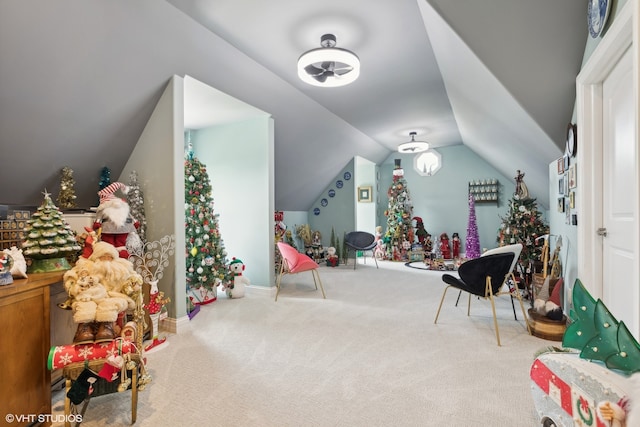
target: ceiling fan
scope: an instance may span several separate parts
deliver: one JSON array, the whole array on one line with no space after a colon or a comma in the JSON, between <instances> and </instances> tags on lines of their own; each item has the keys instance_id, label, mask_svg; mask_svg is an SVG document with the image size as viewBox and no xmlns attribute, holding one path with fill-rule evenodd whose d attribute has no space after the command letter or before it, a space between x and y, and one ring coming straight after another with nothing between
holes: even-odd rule
<instances>
[{"instance_id":1,"label":"ceiling fan","mask_svg":"<svg viewBox=\"0 0 640 427\"><path fill-rule=\"evenodd\" d=\"M336 37L332 34L326 34L321 37L321 48L314 49L307 52L300 57L298 61L298 73L300 78L307 83L318 86L341 86L352 82L359 76L359 60L357 56L351 52L347 50L335 47L336 43Z\"/></svg>"}]
</instances>

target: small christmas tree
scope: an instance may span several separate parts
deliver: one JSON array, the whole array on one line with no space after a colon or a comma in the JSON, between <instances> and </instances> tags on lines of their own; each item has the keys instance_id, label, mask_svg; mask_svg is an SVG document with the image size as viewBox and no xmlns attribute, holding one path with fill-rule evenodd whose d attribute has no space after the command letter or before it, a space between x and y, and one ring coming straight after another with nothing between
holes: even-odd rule
<instances>
[{"instance_id":1,"label":"small christmas tree","mask_svg":"<svg viewBox=\"0 0 640 427\"><path fill-rule=\"evenodd\" d=\"M549 233L548 226L543 223L541 214L537 207L536 199L529 197L528 191L522 179L523 175L518 170L516 191L509 204L509 210L507 216L502 218L502 223L499 229L497 240L500 246L512 244L521 243L523 247L520 259L527 269L535 261L541 261L542 247L536 245L536 238Z\"/></svg>"},{"instance_id":2,"label":"small christmas tree","mask_svg":"<svg viewBox=\"0 0 640 427\"><path fill-rule=\"evenodd\" d=\"M111 184L111 170L107 167L106 166L101 169L99 183L99 188L98 192L106 187ZM99 203L99 198L98 200L98 205Z\"/></svg>"},{"instance_id":3,"label":"small christmas tree","mask_svg":"<svg viewBox=\"0 0 640 427\"><path fill-rule=\"evenodd\" d=\"M135 220L139 222L139 227L136 231L144 245L147 241L146 236L147 223L144 206L144 194L138 182L138 175L136 171L132 171L129 176L129 185L128 183L129 190L127 194L127 199L130 209L130 213Z\"/></svg>"},{"instance_id":4,"label":"small christmas tree","mask_svg":"<svg viewBox=\"0 0 640 427\"><path fill-rule=\"evenodd\" d=\"M387 229L383 240L386 245L387 259L398 261L407 260L408 258L407 252L409 251L413 242L412 212L413 208L403 170L400 164L402 159L395 159L395 168L393 172L393 181L387 193L389 198L388 209L384 212L387 219Z\"/></svg>"},{"instance_id":5,"label":"small christmas tree","mask_svg":"<svg viewBox=\"0 0 640 427\"><path fill-rule=\"evenodd\" d=\"M205 304L217 300L217 285L230 283L232 279L230 271L227 267L227 259L223 241L218 228L218 215L214 213L210 182L205 165L195 157L187 156L185 163L185 198L186 204L185 219L186 241L187 293L193 300L194 304Z\"/></svg>"},{"instance_id":6,"label":"small christmas tree","mask_svg":"<svg viewBox=\"0 0 640 427\"><path fill-rule=\"evenodd\" d=\"M61 188L57 199L58 206L63 209L72 209L76 207L76 196L74 187L75 183L73 176L73 171L71 168L64 166L61 172L62 173L60 187Z\"/></svg>"},{"instance_id":7,"label":"small christmas tree","mask_svg":"<svg viewBox=\"0 0 640 427\"><path fill-rule=\"evenodd\" d=\"M564 334L562 342L563 346L573 348L581 351L580 357L589 360L596 360L605 362L606 366L611 369L617 369L628 374L640 371L640 346L623 322L618 322L611 314L601 300L595 301L585 288L579 279L577 279L572 290L573 306L570 315L572 321Z\"/></svg>"},{"instance_id":8,"label":"small christmas tree","mask_svg":"<svg viewBox=\"0 0 640 427\"><path fill-rule=\"evenodd\" d=\"M22 244L23 254L26 258L31 258L32 262L29 266L28 271L34 273L66 270L71 268L66 258L75 256L81 249L71 228L64 220L61 212L51 199L50 194L45 189L43 202L31 216L24 230L25 239Z\"/></svg>"},{"instance_id":9,"label":"small christmas tree","mask_svg":"<svg viewBox=\"0 0 640 427\"><path fill-rule=\"evenodd\" d=\"M481 255L476 215L475 206L475 201L473 195L469 193L469 216L468 223L465 246L466 258L471 259L477 258Z\"/></svg>"}]
</instances>

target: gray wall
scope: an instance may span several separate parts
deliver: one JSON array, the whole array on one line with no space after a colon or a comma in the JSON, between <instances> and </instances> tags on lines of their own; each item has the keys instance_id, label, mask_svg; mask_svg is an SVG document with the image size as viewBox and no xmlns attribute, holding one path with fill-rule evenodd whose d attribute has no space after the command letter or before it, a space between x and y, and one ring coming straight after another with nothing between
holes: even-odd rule
<instances>
[{"instance_id":1,"label":"gray wall","mask_svg":"<svg viewBox=\"0 0 640 427\"><path fill-rule=\"evenodd\" d=\"M346 232L354 231L355 223L355 196L354 159L352 159L331 182L318 197L308 213L308 219L310 227L314 231L320 231L322 235L322 240L325 247L329 246L332 227L335 231L335 233L342 243L343 234ZM327 199L327 206L322 206L321 199ZM329 194L330 189L336 193L332 198ZM342 181L342 188L338 188L337 181ZM345 172L351 175L350 179L345 179ZM318 216L314 212L316 208L320 210Z\"/></svg>"}]
</instances>

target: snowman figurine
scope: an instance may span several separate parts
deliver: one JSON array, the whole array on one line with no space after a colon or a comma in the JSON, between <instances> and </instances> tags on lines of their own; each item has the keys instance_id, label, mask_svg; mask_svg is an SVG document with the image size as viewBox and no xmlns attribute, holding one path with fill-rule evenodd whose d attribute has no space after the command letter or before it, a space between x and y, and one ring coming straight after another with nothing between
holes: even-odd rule
<instances>
[{"instance_id":1,"label":"snowman figurine","mask_svg":"<svg viewBox=\"0 0 640 427\"><path fill-rule=\"evenodd\" d=\"M242 261L234 257L229 264L229 268L233 275L233 281L225 287L225 292L229 298L239 298L244 297L245 293L245 286L249 285L250 283L249 279L242 275L245 267Z\"/></svg>"}]
</instances>

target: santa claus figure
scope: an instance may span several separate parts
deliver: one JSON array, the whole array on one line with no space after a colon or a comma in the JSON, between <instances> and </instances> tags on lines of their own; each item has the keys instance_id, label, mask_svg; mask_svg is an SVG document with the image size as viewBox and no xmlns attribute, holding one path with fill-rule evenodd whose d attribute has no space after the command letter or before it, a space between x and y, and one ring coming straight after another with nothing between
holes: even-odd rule
<instances>
[{"instance_id":1,"label":"santa claus figure","mask_svg":"<svg viewBox=\"0 0 640 427\"><path fill-rule=\"evenodd\" d=\"M89 258L79 258L74 267L66 272L63 277L64 286L72 300L73 318L78 327L73 342L77 344L82 343L108 341L114 339L119 332L120 325L116 324L122 311L134 309L135 305L133 297L139 294L142 284L142 277L134 269L130 261L120 258L118 252L113 245L103 242L96 242L93 247L93 252Z\"/></svg>"},{"instance_id":2,"label":"santa claus figure","mask_svg":"<svg viewBox=\"0 0 640 427\"><path fill-rule=\"evenodd\" d=\"M111 244L118 250L120 257L125 259L129 257L129 253L126 247L128 239L138 240L136 231L140 224L131 215L128 203L123 199L116 197L114 194L118 189L125 193L128 191L128 187L122 183L118 182L114 182L98 192L100 199L100 203L96 213L96 218L93 226L94 230L100 229L100 240Z\"/></svg>"}]
</instances>

